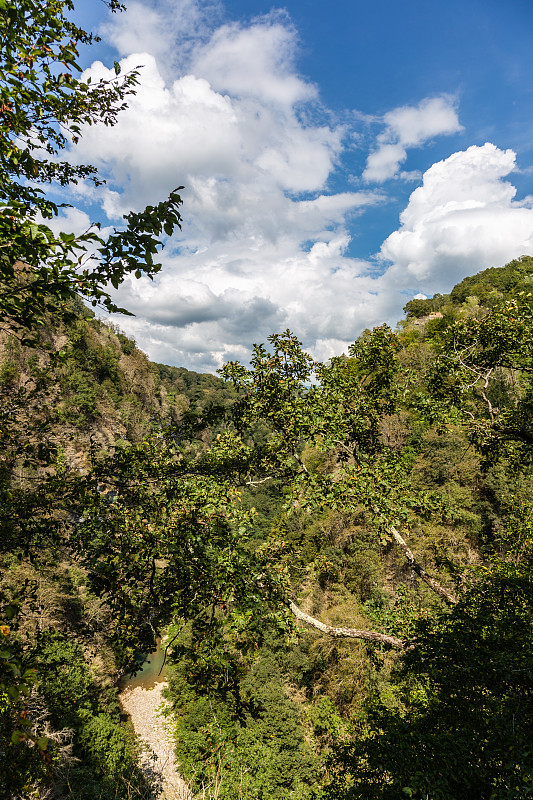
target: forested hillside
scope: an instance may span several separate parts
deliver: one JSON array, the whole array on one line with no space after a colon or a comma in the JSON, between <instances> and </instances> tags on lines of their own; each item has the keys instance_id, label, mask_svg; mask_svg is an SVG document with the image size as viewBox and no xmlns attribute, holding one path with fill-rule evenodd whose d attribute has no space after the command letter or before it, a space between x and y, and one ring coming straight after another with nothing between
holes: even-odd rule
<instances>
[{"instance_id":1,"label":"forested hillside","mask_svg":"<svg viewBox=\"0 0 533 800\"><path fill-rule=\"evenodd\" d=\"M54 795L87 797L148 796L150 792L135 768L138 750L129 727L120 722L116 683L136 652L135 636L125 654L114 649L113 630L117 623L106 593L90 583L80 540L72 538L81 521L81 507L70 492L84 505L90 492L103 499L113 490L89 473L96 463L162 435L161 430L190 427L189 447L202 449L212 433L198 426L198 414L230 401L232 394L217 377L153 365L128 337L97 320L81 303L73 303L68 321L56 326L49 317L40 328L41 345L27 347L9 330L0 334L0 382L2 443L1 468L1 566L0 589L3 645L0 656L3 697L1 712L2 744L0 751L2 796L29 796L35 783L45 792L52 781ZM152 643L158 623L148 615L139 622L139 636Z\"/></svg>"},{"instance_id":2,"label":"forested hillside","mask_svg":"<svg viewBox=\"0 0 533 800\"><path fill-rule=\"evenodd\" d=\"M523 258L500 269L491 269L459 285L447 296L409 303L396 334L383 327L364 333L347 354L326 365L314 364L289 333L271 338L271 352L256 347L251 369L229 364L223 372L244 394L234 407L231 420L242 446L249 425L261 419L270 426L268 441L248 449L254 492L278 485L285 501L269 532L287 590L300 605L291 609L312 627L295 642L267 637L243 675L240 663L230 692L223 681L206 693L198 690L195 657L185 651L172 684L177 712L178 752L190 775L217 786L218 796L371 797L469 798L526 797L531 789L531 507L531 297L532 259ZM287 707L281 721L274 712L283 690ZM292 713L299 717L299 730L286 728Z\"/></svg>"},{"instance_id":3,"label":"forested hillside","mask_svg":"<svg viewBox=\"0 0 533 800\"><path fill-rule=\"evenodd\" d=\"M458 284L449 295L409 303L395 333L384 327L363 333L347 354L323 365L313 362L290 332L272 337L270 351L258 346L250 368L231 363L222 370L226 380L151 363L125 335L97 320L82 304L74 302L61 325L49 319L39 328L40 343L23 344L12 332L3 331L0 347L3 446L2 455L2 781L5 796L133 797L151 794L136 767L137 745L117 706L116 680L165 630L172 641L170 696L174 706L178 760L195 789L212 797L393 798L526 797L531 785L531 475L530 380L532 259L525 258ZM309 624L294 625L295 614Z\"/></svg>"}]
</instances>

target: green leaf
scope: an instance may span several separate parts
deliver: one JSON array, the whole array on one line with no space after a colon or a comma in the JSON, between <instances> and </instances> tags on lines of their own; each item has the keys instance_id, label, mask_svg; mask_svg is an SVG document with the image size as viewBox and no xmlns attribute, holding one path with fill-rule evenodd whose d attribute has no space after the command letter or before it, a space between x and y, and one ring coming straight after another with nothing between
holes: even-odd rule
<instances>
[{"instance_id":1,"label":"green leaf","mask_svg":"<svg viewBox=\"0 0 533 800\"><path fill-rule=\"evenodd\" d=\"M18 700L20 696L20 692L18 688L14 686L9 686L7 689L7 693L11 700L16 701Z\"/></svg>"}]
</instances>

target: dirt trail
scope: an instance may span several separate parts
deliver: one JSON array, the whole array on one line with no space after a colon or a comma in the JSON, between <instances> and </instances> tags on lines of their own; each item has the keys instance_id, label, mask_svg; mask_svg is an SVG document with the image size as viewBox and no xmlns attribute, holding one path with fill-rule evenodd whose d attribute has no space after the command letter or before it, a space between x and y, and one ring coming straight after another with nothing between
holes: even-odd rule
<instances>
[{"instance_id":1,"label":"dirt trail","mask_svg":"<svg viewBox=\"0 0 533 800\"><path fill-rule=\"evenodd\" d=\"M192 795L185 780L179 775L175 764L173 743L171 734L166 728L165 718L158 713L158 709L166 702L162 695L163 690L167 687L166 682L162 682L149 689L138 686L134 688L126 688L120 695L120 701L125 713L129 714L136 733L149 747L149 751L144 754L141 762L143 770L152 779L162 784L161 800L192 800ZM150 749L158 758L154 761L150 756Z\"/></svg>"}]
</instances>

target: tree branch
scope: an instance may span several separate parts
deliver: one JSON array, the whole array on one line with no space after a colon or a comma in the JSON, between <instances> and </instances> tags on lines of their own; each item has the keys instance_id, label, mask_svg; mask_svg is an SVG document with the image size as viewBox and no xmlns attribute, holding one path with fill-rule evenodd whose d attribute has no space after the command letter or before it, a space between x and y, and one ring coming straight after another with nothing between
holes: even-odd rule
<instances>
[{"instance_id":1,"label":"tree branch","mask_svg":"<svg viewBox=\"0 0 533 800\"><path fill-rule=\"evenodd\" d=\"M292 601L288 601L287 605L290 610L297 619L310 625L322 632L335 638L351 638L360 639L371 642L387 644L398 649L403 649L407 646L404 641L395 637L372 631L361 630L343 627L335 627L327 625L301 611Z\"/></svg>"},{"instance_id":2,"label":"tree branch","mask_svg":"<svg viewBox=\"0 0 533 800\"><path fill-rule=\"evenodd\" d=\"M250 486L256 486L264 483L270 480L272 480L272 476L266 476L265 478L257 480L251 480L247 481L243 484L241 485Z\"/></svg>"},{"instance_id":3,"label":"tree branch","mask_svg":"<svg viewBox=\"0 0 533 800\"><path fill-rule=\"evenodd\" d=\"M294 616L299 620L334 638L354 638L376 643L387 644L398 649L405 649L414 645L406 641L389 635L371 631L342 627L334 627L321 622L300 610L291 600L286 603ZM393 525L389 525L389 531L404 554L412 570L436 593L445 599L449 603L454 605L458 603L457 598L434 579L424 569L416 560L412 552L403 538Z\"/></svg>"},{"instance_id":4,"label":"tree branch","mask_svg":"<svg viewBox=\"0 0 533 800\"><path fill-rule=\"evenodd\" d=\"M431 589L442 597L448 602L454 605L458 603L457 598L441 585L425 571L423 567L417 562L412 552L403 538L393 525L389 525L389 531L404 554L408 562L413 570Z\"/></svg>"}]
</instances>

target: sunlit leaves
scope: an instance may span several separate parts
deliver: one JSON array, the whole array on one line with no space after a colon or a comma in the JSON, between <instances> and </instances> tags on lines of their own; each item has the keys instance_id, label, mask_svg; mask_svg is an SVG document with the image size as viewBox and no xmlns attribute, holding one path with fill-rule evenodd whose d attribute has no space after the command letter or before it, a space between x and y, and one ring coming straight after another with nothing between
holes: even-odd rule
<instances>
[{"instance_id":1,"label":"sunlit leaves","mask_svg":"<svg viewBox=\"0 0 533 800\"><path fill-rule=\"evenodd\" d=\"M201 636L210 638L213 653L222 627L243 637L242 621L248 619L250 625L256 625L258 610L262 620L278 606L281 595L277 581L266 572L261 552L254 553L248 542L252 532L253 511L243 510L233 481L232 462L228 462L228 448L221 439L207 456L187 455L185 445L178 445L170 433L120 450L114 455L96 463L86 483L80 508L81 518L73 539L95 590L105 595L113 612L114 630L107 632L126 663L137 648L146 650L153 640L154 632L175 616L205 627Z\"/></svg>"},{"instance_id":2,"label":"sunlit leaves","mask_svg":"<svg viewBox=\"0 0 533 800\"><path fill-rule=\"evenodd\" d=\"M409 452L402 457L385 445L381 432L382 418L401 407L402 387L399 379L398 340L386 325L360 338L350 349L349 356L334 357L328 364L317 363L301 349L301 344L290 331L269 338L273 348L271 352L262 346L255 346L250 370L235 362L225 365L222 375L244 393L232 410L232 422L241 434L261 420L266 424L270 433L265 444L249 453L249 470L281 477L290 489L286 496L294 508L321 508L327 506L353 511L362 506L375 515L377 510L389 520L403 520L409 507L408 478ZM310 473L301 457L304 443L335 456L331 469ZM420 497L418 507L425 505Z\"/></svg>"},{"instance_id":3,"label":"sunlit leaves","mask_svg":"<svg viewBox=\"0 0 533 800\"><path fill-rule=\"evenodd\" d=\"M436 361L428 384L432 399L440 410L440 416L444 424L452 419L463 421L469 430L472 441L488 461L507 455L519 466L521 458L529 462L533 446L533 431L531 427L531 417L533 409L533 299L531 294L521 292L514 298L495 306L482 318L462 320L451 326L443 338L440 355ZM435 410L429 404L427 410L430 417Z\"/></svg>"}]
</instances>

